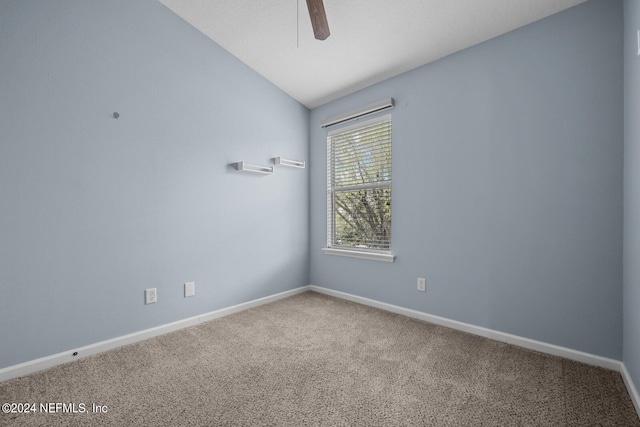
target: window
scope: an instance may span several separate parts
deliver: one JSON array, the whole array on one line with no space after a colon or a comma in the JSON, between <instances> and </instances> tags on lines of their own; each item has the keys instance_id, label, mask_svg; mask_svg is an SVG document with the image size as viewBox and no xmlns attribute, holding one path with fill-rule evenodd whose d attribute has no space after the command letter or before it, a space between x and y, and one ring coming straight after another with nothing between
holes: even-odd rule
<instances>
[{"instance_id":1,"label":"window","mask_svg":"<svg viewBox=\"0 0 640 427\"><path fill-rule=\"evenodd\" d=\"M327 140L327 175L328 179L327 218L327 244L326 253L389 261L394 261L391 252L391 162L392 124L391 115L385 115L362 123L329 132Z\"/></svg>"}]
</instances>

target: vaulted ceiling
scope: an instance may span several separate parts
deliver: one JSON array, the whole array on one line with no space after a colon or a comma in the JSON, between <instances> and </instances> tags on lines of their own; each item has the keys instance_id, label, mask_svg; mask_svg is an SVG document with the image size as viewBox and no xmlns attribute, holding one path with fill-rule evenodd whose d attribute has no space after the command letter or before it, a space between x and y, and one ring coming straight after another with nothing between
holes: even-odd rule
<instances>
[{"instance_id":1,"label":"vaulted ceiling","mask_svg":"<svg viewBox=\"0 0 640 427\"><path fill-rule=\"evenodd\" d=\"M314 38L305 0L160 0L164 5L291 96L310 109L350 93L492 38L586 1L582 0L323 0L331 34L324 42Z\"/></svg>"}]
</instances>

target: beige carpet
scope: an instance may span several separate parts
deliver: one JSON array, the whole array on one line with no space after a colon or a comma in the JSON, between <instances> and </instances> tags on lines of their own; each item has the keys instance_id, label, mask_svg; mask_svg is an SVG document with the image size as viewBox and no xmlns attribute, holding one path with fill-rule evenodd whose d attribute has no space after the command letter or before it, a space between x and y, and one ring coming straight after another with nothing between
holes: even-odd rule
<instances>
[{"instance_id":1,"label":"beige carpet","mask_svg":"<svg viewBox=\"0 0 640 427\"><path fill-rule=\"evenodd\" d=\"M68 403L83 404L88 413L65 414L57 413L13 414L0 414L0 425L227 426L526 426L640 426L640 422L619 373L546 355L311 292L306 293L24 377L0 383L0 402ZM107 405L107 413L91 413L92 404Z\"/></svg>"}]
</instances>

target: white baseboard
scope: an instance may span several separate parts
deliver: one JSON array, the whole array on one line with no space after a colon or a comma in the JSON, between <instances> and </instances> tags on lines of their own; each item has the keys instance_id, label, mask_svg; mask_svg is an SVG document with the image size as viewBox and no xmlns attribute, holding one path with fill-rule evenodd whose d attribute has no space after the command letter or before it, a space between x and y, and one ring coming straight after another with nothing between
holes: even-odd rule
<instances>
[{"instance_id":1,"label":"white baseboard","mask_svg":"<svg viewBox=\"0 0 640 427\"><path fill-rule=\"evenodd\" d=\"M387 311L403 315L458 330L525 348L568 359L621 372L622 362L615 360L559 346L538 341L469 324L390 304L350 294L313 285L309 285L310 290L347 300L378 308Z\"/></svg>"},{"instance_id":2,"label":"white baseboard","mask_svg":"<svg viewBox=\"0 0 640 427\"><path fill-rule=\"evenodd\" d=\"M26 375L58 365L74 361L80 358L85 357L130 344L200 323L225 316L310 290L308 285L243 303L185 319L122 336L44 357L0 369L0 382Z\"/></svg>"},{"instance_id":3,"label":"white baseboard","mask_svg":"<svg viewBox=\"0 0 640 427\"><path fill-rule=\"evenodd\" d=\"M0 369L0 382L26 375L58 365L74 361L78 359L140 341L210 320L222 317L304 292L309 290L377 308L443 326L548 354L620 372L638 414L640 414L640 396L625 365L620 361L538 341L493 330L374 300L314 285L308 285L189 318L78 348Z\"/></svg>"},{"instance_id":4,"label":"white baseboard","mask_svg":"<svg viewBox=\"0 0 640 427\"><path fill-rule=\"evenodd\" d=\"M620 361L530 339L477 326L394 305L314 285L309 285L309 290L377 308L443 326L514 345L548 354L616 371L620 373L626 386L631 399L639 416L640 416L640 395L624 363Z\"/></svg>"},{"instance_id":5,"label":"white baseboard","mask_svg":"<svg viewBox=\"0 0 640 427\"><path fill-rule=\"evenodd\" d=\"M571 349L481 327L398 306L314 285L309 285L309 290L377 308L443 326L514 345L548 354L616 371L620 373L626 386L631 399L639 416L640 416L640 396L626 367L622 361L603 357Z\"/></svg>"},{"instance_id":6,"label":"white baseboard","mask_svg":"<svg viewBox=\"0 0 640 427\"><path fill-rule=\"evenodd\" d=\"M622 363L620 372L624 381L632 401L639 416L640 416L640 396L636 387L624 363Z\"/></svg>"}]
</instances>

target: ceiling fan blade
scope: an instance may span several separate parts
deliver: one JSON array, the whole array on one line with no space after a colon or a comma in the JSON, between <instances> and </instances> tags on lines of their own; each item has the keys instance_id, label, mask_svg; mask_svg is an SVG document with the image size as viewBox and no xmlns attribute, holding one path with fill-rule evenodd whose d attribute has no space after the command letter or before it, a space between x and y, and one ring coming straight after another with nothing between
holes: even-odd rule
<instances>
[{"instance_id":1,"label":"ceiling fan blade","mask_svg":"<svg viewBox=\"0 0 640 427\"><path fill-rule=\"evenodd\" d=\"M323 3L323 0L306 0L313 29L315 38L319 40L325 40L330 34L330 32L326 15Z\"/></svg>"}]
</instances>

